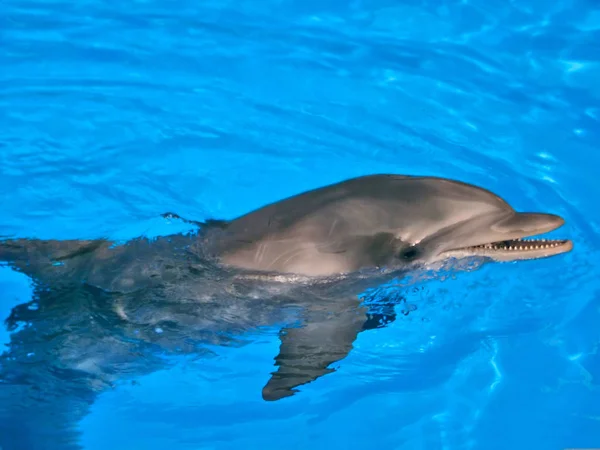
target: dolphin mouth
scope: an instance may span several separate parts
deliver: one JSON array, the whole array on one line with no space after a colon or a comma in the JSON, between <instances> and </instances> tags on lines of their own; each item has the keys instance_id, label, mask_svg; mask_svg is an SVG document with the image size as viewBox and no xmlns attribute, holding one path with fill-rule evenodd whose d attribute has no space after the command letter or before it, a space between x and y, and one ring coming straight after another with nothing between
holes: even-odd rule
<instances>
[{"instance_id":1,"label":"dolphin mouth","mask_svg":"<svg viewBox=\"0 0 600 450\"><path fill-rule=\"evenodd\" d=\"M573 247L572 241L567 239L534 239L527 237L508 239L447 250L443 253L445 257L470 257L475 256L486 257L496 261L511 261L543 258L557 255L571 251Z\"/></svg>"},{"instance_id":2,"label":"dolphin mouth","mask_svg":"<svg viewBox=\"0 0 600 450\"><path fill-rule=\"evenodd\" d=\"M468 247L451 251L451 253L458 252L462 252L476 256L483 256L491 258L498 261L508 261L526 259L534 259L548 257L568 252L572 249L573 245L571 240L565 239L538 239L520 238L518 239L506 240Z\"/></svg>"},{"instance_id":3,"label":"dolphin mouth","mask_svg":"<svg viewBox=\"0 0 600 450\"><path fill-rule=\"evenodd\" d=\"M532 237L557 229L563 225L564 221L561 217L549 214L533 213L516 213L495 222L490 226L490 232L498 238L504 235L505 239L486 242L474 242L470 245L452 249L444 252L446 256L478 256L487 257L497 261L508 261L543 258L569 252L573 247L572 241L568 239L545 239Z\"/></svg>"}]
</instances>

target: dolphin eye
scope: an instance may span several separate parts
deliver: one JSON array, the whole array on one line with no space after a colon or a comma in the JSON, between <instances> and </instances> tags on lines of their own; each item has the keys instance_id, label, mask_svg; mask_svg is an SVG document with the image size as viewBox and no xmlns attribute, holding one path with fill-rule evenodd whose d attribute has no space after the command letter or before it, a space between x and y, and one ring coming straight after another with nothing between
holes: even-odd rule
<instances>
[{"instance_id":1,"label":"dolphin eye","mask_svg":"<svg viewBox=\"0 0 600 450\"><path fill-rule=\"evenodd\" d=\"M403 250L401 254L401 258L407 260L412 260L416 258L418 256L419 252L417 248L415 247L410 247L404 250Z\"/></svg>"}]
</instances>

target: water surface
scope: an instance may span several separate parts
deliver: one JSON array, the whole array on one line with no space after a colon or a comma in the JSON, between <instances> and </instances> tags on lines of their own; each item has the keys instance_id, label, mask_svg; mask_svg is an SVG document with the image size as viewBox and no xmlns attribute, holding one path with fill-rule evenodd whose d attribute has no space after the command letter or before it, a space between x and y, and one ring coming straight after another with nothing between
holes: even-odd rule
<instances>
[{"instance_id":1,"label":"water surface","mask_svg":"<svg viewBox=\"0 0 600 450\"><path fill-rule=\"evenodd\" d=\"M430 449L599 447L600 443L600 269L599 155L600 131L600 8L592 1L340 1L187 1L75 2L7 0L0 5L0 235L61 239L106 237L120 240L178 232L187 227L159 216L168 210L196 220L232 217L283 197L353 176L381 172L444 176L478 184L506 198L516 209L557 213L568 223L552 235L572 237L576 246L572 253L543 261L490 265L446 279L418 283L402 292L417 309L386 327L360 335L352 353L338 365L338 371L302 388L300 394L281 402L266 403L259 397L278 349L277 329L265 329L240 348L216 348L213 357L176 359L166 368L118 385L100 395L78 427L76 441L85 449L177 448L208 449L307 447ZM0 316L8 318L13 307L32 302L30 282L20 274L0 268ZM14 332L4 329L0 336L6 345Z\"/></svg>"}]
</instances>

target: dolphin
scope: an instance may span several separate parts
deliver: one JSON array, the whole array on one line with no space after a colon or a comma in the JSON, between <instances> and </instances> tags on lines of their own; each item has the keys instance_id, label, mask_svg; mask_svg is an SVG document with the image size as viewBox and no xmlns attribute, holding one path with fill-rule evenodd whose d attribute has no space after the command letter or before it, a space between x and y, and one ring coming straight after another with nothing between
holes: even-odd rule
<instances>
[{"instance_id":1,"label":"dolphin","mask_svg":"<svg viewBox=\"0 0 600 450\"><path fill-rule=\"evenodd\" d=\"M509 261L547 257L572 250L572 240L522 239L555 230L564 224L564 219L556 215L539 213L518 213L503 199L487 190L454 180L431 177L416 177L384 174L359 177L304 193L264 207L227 223L226 230L213 245L215 255L225 264L246 269L288 273L317 277L337 275L375 267L404 267L447 259L480 256L496 261Z\"/></svg>"},{"instance_id":2,"label":"dolphin","mask_svg":"<svg viewBox=\"0 0 600 450\"><path fill-rule=\"evenodd\" d=\"M262 390L262 399L273 402L296 394L300 387L334 371L330 366L348 356L359 333L393 322L398 298L383 299L383 313L372 312L362 301L367 291L410 271L468 258L499 262L544 258L572 251L572 240L533 238L562 226L565 219L553 214L515 211L504 199L486 189L458 181L435 177L380 174L354 178L318 188L264 206L232 220L189 221L198 226L194 233L164 236L153 240L137 238L120 245L107 239L76 240L6 239L0 242L0 260L35 280L38 310L32 311L22 305L15 308L7 321L10 327L23 320L37 325L35 334L31 327L13 333L10 350L0 361L0 375L12 388L0 384L0 404L16 399L0 418L0 444L5 449L20 448L2 440L2 433L36 429L46 449L50 438L56 436L56 421L73 422L84 416L96 393L132 373L141 374L160 369L161 362L151 357L153 346L186 348L190 353L199 351L184 344L189 340L227 346L236 341L235 335L263 326L280 326L280 346L274 369ZM31 380L42 380L45 391L63 393L62 399L41 408L28 388ZM23 363L24 353L49 355L34 367ZM47 419L53 424L50 430L38 431ZM64 370L79 376L57 378ZM88 316L103 319L89 325ZM151 330L165 329L159 337Z\"/></svg>"}]
</instances>

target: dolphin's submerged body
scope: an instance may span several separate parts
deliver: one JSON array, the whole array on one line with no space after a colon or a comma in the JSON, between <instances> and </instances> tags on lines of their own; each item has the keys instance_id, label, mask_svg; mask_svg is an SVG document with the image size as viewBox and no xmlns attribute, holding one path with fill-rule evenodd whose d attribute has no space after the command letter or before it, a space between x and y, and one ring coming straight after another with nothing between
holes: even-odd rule
<instances>
[{"instance_id":1,"label":"dolphin's submerged body","mask_svg":"<svg viewBox=\"0 0 600 450\"><path fill-rule=\"evenodd\" d=\"M381 326L380 318L361 303L360 295L400 274L440 262L471 257L502 261L543 258L572 250L570 240L522 240L561 227L563 219L552 214L518 213L497 195L475 186L440 178L372 174L313 190L263 207L234 220L203 222L196 233L167 236L150 241L141 238L119 245L103 239L54 241L15 239L0 241L0 259L35 281L34 310L28 304L15 307L6 323L13 332L9 348L0 361L0 446L5 450L27 448L77 448L73 424L84 416L98 392L118 381L160 369L165 364L155 351L201 352L202 344L232 345L245 332L261 327L282 324L279 353L275 358L276 368L261 391L264 400L278 400L292 395L303 385L331 372L330 365L348 355L359 332ZM394 319L394 299L388 299L386 318Z\"/></svg>"}]
</instances>

